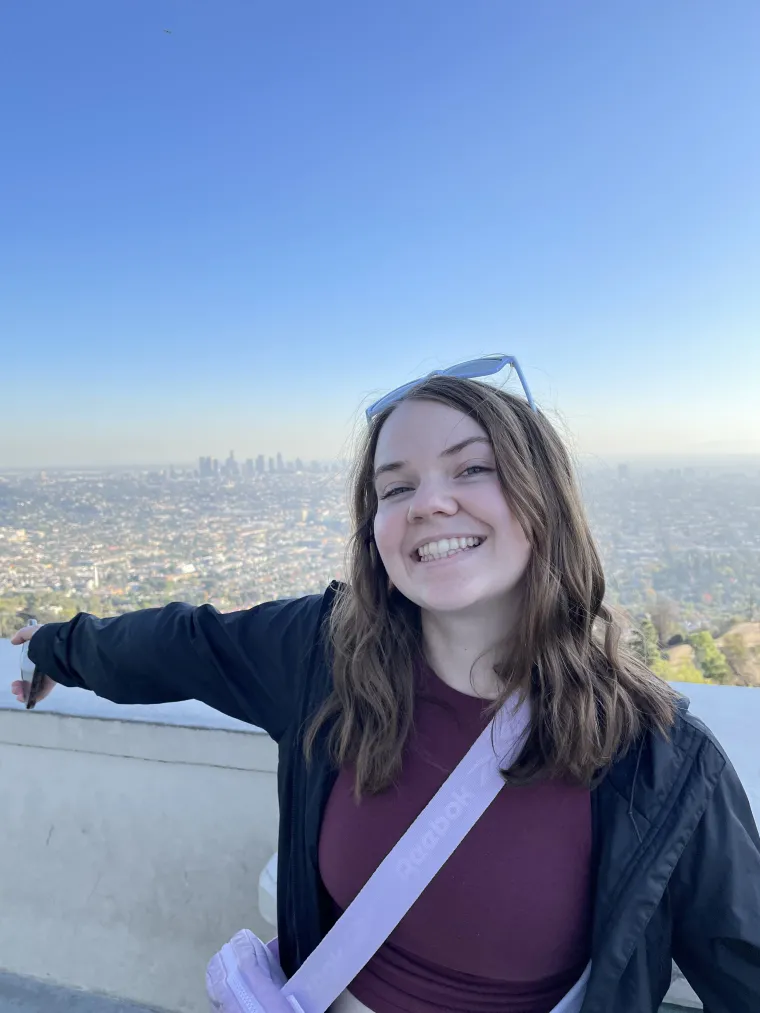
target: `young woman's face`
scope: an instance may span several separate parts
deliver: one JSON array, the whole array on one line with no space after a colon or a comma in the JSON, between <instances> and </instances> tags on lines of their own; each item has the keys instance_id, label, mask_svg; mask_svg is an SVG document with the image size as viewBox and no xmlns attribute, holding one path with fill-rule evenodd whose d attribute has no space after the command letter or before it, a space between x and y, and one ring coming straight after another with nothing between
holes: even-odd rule
<instances>
[{"instance_id":1,"label":"young woman's face","mask_svg":"<svg viewBox=\"0 0 760 1013\"><path fill-rule=\"evenodd\" d=\"M525 572L530 553L528 539L510 509L496 473L493 450L484 430L468 415L435 401L412 400L401 403L386 421L379 435L374 464L378 506L374 524L375 544L391 581L403 595L427 611L454 612L503 598L507 601Z\"/></svg>"}]
</instances>

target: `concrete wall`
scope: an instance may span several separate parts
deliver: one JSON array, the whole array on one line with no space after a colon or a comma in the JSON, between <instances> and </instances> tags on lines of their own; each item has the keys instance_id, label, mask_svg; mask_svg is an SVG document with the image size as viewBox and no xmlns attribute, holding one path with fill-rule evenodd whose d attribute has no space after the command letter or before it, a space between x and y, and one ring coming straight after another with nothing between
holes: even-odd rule
<instances>
[{"instance_id":1,"label":"concrete wall","mask_svg":"<svg viewBox=\"0 0 760 1013\"><path fill-rule=\"evenodd\" d=\"M276 847L277 815L275 745L260 732L186 728L0 709L0 969L176 1010L208 1011L203 973L209 957L243 925L267 938L273 932L258 914L258 878Z\"/></svg>"}]
</instances>

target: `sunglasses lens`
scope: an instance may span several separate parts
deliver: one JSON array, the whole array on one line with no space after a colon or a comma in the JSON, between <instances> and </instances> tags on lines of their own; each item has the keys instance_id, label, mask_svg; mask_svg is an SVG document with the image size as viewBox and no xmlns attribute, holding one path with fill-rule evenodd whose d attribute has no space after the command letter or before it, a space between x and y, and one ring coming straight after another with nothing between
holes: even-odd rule
<instances>
[{"instance_id":1,"label":"sunglasses lens","mask_svg":"<svg viewBox=\"0 0 760 1013\"><path fill-rule=\"evenodd\" d=\"M493 374L502 369L506 360L502 357L495 358L487 357L459 364L446 371L451 375L465 379L475 378Z\"/></svg>"}]
</instances>

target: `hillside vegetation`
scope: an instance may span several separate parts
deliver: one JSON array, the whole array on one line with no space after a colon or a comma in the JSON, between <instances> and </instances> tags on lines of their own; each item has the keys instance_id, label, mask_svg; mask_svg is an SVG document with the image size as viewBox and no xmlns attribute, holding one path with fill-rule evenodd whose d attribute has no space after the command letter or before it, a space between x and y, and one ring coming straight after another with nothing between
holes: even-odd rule
<instances>
[{"instance_id":1,"label":"hillside vegetation","mask_svg":"<svg viewBox=\"0 0 760 1013\"><path fill-rule=\"evenodd\" d=\"M637 647L638 653L657 674L668 681L672 681L760 687L760 622L737 622L718 636L704 629L686 636L676 634L666 645L662 644L651 618L647 616L640 625L641 638Z\"/></svg>"}]
</instances>

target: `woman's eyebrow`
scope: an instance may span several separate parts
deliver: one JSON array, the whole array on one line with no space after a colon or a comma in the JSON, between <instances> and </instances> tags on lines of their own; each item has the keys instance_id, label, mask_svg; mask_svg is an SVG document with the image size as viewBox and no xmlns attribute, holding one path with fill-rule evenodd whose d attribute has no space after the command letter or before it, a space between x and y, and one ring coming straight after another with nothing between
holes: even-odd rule
<instances>
[{"instance_id":1,"label":"woman's eyebrow","mask_svg":"<svg viewBox=\"0 0 760 1013\"><path fill-rule=\"evenodd\" d=\"M441 452L440 457L453 456L468 446L474 443L482 443L490 446L490 440L485 436L473 436L462 441L445 449ZM409 462L403 461L396 461L381 465L375 469L374 478L376 480L382 475L386 473L402 469Z\"/></svg>"},{"instance_id":2,"label":"woman's eyebrow","mask_svg":"<svg viewBox=\"0 0 760 1013\"><path fill-rule=\"evenodd\" d=\"M382 465L375 469L374 478L376 480L382 475L389 472L400 470L408 462L400 461L392 462Z\"/></svg>"},{"instance_id":3,"label":"woman's eyebrow","mask_svg":"<svg viewBox=\"0 0 760 1013\"><path fill-rule=\"evenodd\" d=\"M460 442L445 449L440 455L441 457L446 456L452 456L473 443L483 443L489 446L491 445L491 441L485 436L472 436Z\"/></svg>"}]
</instances>

